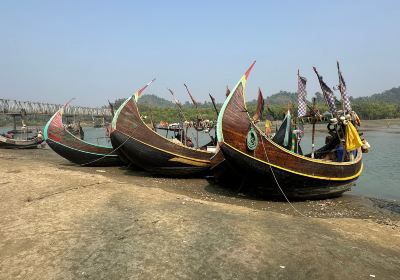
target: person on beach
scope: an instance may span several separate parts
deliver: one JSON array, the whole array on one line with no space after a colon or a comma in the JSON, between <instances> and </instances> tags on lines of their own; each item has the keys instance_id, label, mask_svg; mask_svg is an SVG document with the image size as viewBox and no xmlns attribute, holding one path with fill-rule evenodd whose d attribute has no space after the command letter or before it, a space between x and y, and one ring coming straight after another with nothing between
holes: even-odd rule
<instances>
[{"instance_id":1,"label":"person on beach","mask_svg":"<svg viewBox=\"0 0 400 280\"><path fill-rule=\"evenodd\" d=\"M42 131L39 131L37 135L37 137L38 141L42 141L43 140L43 136Z\"/></svg>"}]
</instances>

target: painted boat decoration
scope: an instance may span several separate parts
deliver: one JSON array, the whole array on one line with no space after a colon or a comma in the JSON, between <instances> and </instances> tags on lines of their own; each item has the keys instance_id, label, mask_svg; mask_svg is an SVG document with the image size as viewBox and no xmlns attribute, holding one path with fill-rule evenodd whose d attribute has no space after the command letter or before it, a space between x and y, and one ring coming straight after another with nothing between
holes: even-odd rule
<instances>
[{"instance_id":1,"label":"painted boat decoration","mask_svg":"<svg viewBox=\"0 0 400 280\"><path fill-rule=\"evenodd\" d=\"M38 145L42 143L44 141L43 138L39 137L35 137L31 139L24 140L11 138L0 135L0 148L11 149L33 149L38 148Z\"/></svg>"},{"instance_id":2,"label":"painted boat decoration","mask_svg":"<svg viewBox=\"0 0 400 280\"><path fill-rule=\"evenodd\" d=\"M210 166L210 158L214 153L203 150L191 148L175 142L160 135L146 125L142 119L137 106L137 101L142 92L155 80L153 80L125 101L116 112L112 124L111 140L114 147L135 166L152 173L166 176L179 177L188 177L201 175L208 171Z\"/></svg>"},{"instance_id":3,"label":"painted boat decoration","mask_svg":"<svg viewBox=\"0 0 400 280\"><path fill-rule=\"evenodd\" d=\"M246 82L255 61L240 80L225 101L218 116L217 129L217 136L220 148L226 161L243 177L245 186L250 187L268 195L275 195L296 198L331 197L339 195L348 189L360 175L363 169L361 148L357 148L354 152L355 156L352 161L342 162L336 162L295 153L281 146L268 137L256 126L247 112L244 96Z\"/></svg>"},{"instance_id":4,"label":"painted boat decoration","mask_svg":"<svg viewBox=\"0 0 400 280\"><path fill-rule=\"evenodd\" d=\"M98 145L87 142L77 137L67 130L62 121L63 109L65 108L62 108L55 113L47 123L44 130L44 137L46 142L57 154L74 163L84 166L113 166L122 165L123 163L115 152L112 147Z\"/></svg>"}]
</instances>

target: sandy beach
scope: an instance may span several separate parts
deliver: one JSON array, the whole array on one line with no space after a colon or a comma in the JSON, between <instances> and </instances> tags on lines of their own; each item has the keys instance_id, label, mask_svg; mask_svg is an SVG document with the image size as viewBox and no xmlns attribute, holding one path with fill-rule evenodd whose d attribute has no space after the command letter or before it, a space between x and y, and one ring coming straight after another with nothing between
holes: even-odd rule
<instances>
[{"instance_id":1,"label":"sandy beach","mask_svg":"<svg viewBox=\"0 0 400 280\"><path fill-rule=\"evenodd\" d=\"M256 279L398 279L400 268L400 218L398 205L379 200L346 195L336 199L294 202L297 213L287 202L258 200L249 196L240 190L228 190L214 185L205 179L177 179L152 177L143 172L122 168L84 168L71 164L48 149L29 150L0 150L0 279Z\"/></svg>"}]
</instances>

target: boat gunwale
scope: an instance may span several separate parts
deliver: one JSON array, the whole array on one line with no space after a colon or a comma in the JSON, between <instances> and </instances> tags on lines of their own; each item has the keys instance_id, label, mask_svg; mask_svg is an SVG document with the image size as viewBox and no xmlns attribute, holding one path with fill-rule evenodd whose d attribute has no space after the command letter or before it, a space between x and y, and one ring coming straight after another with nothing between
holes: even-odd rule
<instances>
[{"instance_id":1,"label":"boat gunwale","mask_svg":"<svg viewBox=\"0 0 400 280\"><path fill-rule=\"evenodd\" d=\"M132 139L141 143L152 148L163 152L171 155L187 159L200 162L209 163L210 163L210 160L208 160L196 159L191 157L185 156L168 151L154 146L150 144L144 142L134 137L130 136L123 132L117 129L114 130L122 134L129 139ZM166 138L165 138L165 139L169 140Z\"/></svg>"},{"instance_id":2,"label":"boat gunwale","mask_svg":"<svg viewBox=\"0 0 400 280\"><path fill-rule=\"evenodd\" d=\"M362 152L360 148L358 150L357 156L355 160L350 162L330 162L320 159L314 159L301 155L297 154L286 149L277 144L267 137L265 135L254 123L251 118L247 110L245 95L246 78L244 74L226 99L221 109L218 117L217 126L217 131L218 141L222 142L225 144L229 144L224 140L223 133L222 124L226 109L231 100L236 93L236 91L241 83L243 88L242 91L242 97L245 110L246 108L246 113L250 124L260 133L261 137L278 148L285 153L313 163L324 164L338 166L350 166L358 164L362 158ZM229 146L233 147L232 145ZM362 170L362 168L359 169Z\"/></svg>"},{"instance_id":3,"label":"boat gunwale","mask_svg":"<svg viewBox=\"0 0 400 280\"><path fill-rule=\"evenodd\" d=\"M62 114L62 109L59 109L52 117L48 122L45 127L44 130L44 137L46 142L48 138L54 142L56 142L63 145L64 146L72 148L72 149L84 152L86 152L79 149L73 148L53 139L48 137L48 129L53 120L59 112L61 116L61 124L63 125L64 131L74 138L76 140L84 143L90 146L99 148L103 148L111 150L114 148L111 146L107 146L99 145L92 143L86 141L77 137L74 135L64 127L64 125L62 121L62 117L63 113Z\"/></svg>"},{"instance_id":4,"label":"boat gunwale","mask_svg":"<svg viewBox=\"0 0 400 280\"><path fill-rule=\"evenodd\" d=\"M114 117L113 122L113 130L117 131L124 134L125 136L133 138L136 140L149 146L157 149L174 155L177 156L189 158L190 157L179 155L172 152L168 151L165 150L146 143L134 137L132 137L128 135L124 132L118 129L117 130L117 126L118 120L120 113L123 109L128 103L130 101L132 101L137 112L139 116L141 116L137 103L131 96L125 101L117 111L117 112ZM155 131L149 128L142 118L140 118L141 123L150 131L157 136L162 139L170 142L177 146L193 151L200 152L205 154L209 154L211 159L212 154L213 156L215 152L211 152L194 148L189 147L184 145L179 145L171 140L159 134ZM203 161L204 160L200 160L196 159L199 161ZM115 119L115 124L114 122Z\"/></svg>"},{"instance_id":5,"label":"boat gunwale","mask_svg":"<svg viewBox=\"0 0 400 280\"><path fill-rule=\"evenodd\" d=\"M298 175L311 178L324 180L331 181L346 181L351 180L357 178L361 175L364 166L362 162L361 163L360 169L353 175L346 177L327 177L309 174L300 172L283 167L260 159L247 154L243 152L229 144L225 142L222 144L225 145L234 150L246 156L251 159L273 167L276 168ZM223 152L223 147L222 150Z\"/></svg>"}]
</instances>

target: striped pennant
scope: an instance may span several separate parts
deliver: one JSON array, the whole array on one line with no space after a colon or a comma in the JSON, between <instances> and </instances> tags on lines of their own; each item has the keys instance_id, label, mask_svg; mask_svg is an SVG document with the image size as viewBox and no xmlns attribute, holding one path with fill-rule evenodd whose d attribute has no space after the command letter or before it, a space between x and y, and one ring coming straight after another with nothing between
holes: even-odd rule
<instances>
[{"instance_id":1,"label":"striped pennant","mask_svg":"<svg viewBox=\"0 0 400 280\"><path fill-rule=\"evenodd\" d=\"M298 72L298 88L297 92L298 102L298 117L302 117L306 115L307 114L307 110L306 97L307 96L306 87L307 80L306 78L299 75L299 70Z\"/></svg>"},{"instance_id":2,"label":"striped pennant","mask_svg":"<svg viewBox=\"0 0 400 280\"><path fill-rule=\"evenodd\" d=\"M325 100L329 108L329 110L334 117L337 115L337 111L336 107L335 100L333 92L325 83L322 76L320 76L315 67L313 67L314 71L316 74L318 78Z\"/></svg>"},{"instance_id":3,"label":"striped pennant","mask_svg":"<svg viewBox=\"0 0 400 280\"><path fill-rule=\"evenodd\" d=\"M346 84L343 78L341 71L340 72L339 62L337 61L338 74L339 78L339 83L338 87L341 94L343 107L346 114L351 112L352 110L348 94L347 95Z\"/></svg>"}]
</instances>

